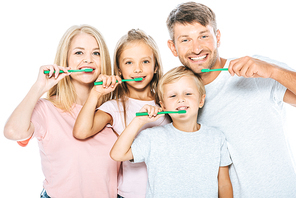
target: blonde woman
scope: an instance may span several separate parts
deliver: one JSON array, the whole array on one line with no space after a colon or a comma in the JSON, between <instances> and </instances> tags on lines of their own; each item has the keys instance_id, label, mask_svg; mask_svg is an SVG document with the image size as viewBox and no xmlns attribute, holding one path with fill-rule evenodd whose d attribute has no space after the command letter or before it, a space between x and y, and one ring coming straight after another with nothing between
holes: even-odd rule
<instances>
[{"instance_id":1,"label":"blonde woman","mask_svg":"<svg viewBox=\"0 0 296 198\"><path fill-rule=\"evenodd\" d=\"M94 87L86 103L80 113L76 121L74 128L74 136L81 139L85 139L95 134L104 128L107 124L111 125L114 131L119 135L134 117L136 112L140 110L145 104L149 104L155 106L157 102L156 93L156 88L159 80L162 75L162 65L158 48L153 38L147 35L141 30L132 29L118 41L114 56L114 73L116 76L99 75L98 81L103 81L103 85ZM145 198L147 179L147 169L145 163L134 164L128 161L122 163L122 169L119 175L118 188L118 197L141 198ZM100 106L98 111L94 114L96 101L112 91L115 99L107 102ZM154 122L147 124L143 128L162 125L171 121L165 117ZM143 81L120 83L121 79L129 79L142 77Z\"/></svg>"},{"instance_id":2,"label":"blonde woman","mask_svg":"<svg viewBox=\"0 0 296 198\"><path fill-rule=\"evenodd\" d=\"M94 82L100 74L111 75L111 66L109 53L102 35L93 27L86 25L81 26L73 26L69 28L61 39L53 65L41 66L37 80L33 85L28 93L12 114L5 125L4 134L8 139L17 140L20 145L25 146L32 137L36 137L39 145L42 167L45 178L43 185L44 189L41 194L41 197L69 197L73 198L92 197L115 197L117 192L117 175L119 164L110 159L109 155L109 151L116 139L116 135L109 129L104 129L96 136L83 141L74 138L72 132L75 121L78 114L87 99ZM93 72L80 72L72 73L68 72L69 69L78 70L87 68L93 69ZM96 105L98 106L110 98L110 93L99 99ZM46 99L40 97L47 92ZM44 74L45 70L50 70L49 74ZM58 73L62 71L65 73Z\"/></svg>"}]
</instances>

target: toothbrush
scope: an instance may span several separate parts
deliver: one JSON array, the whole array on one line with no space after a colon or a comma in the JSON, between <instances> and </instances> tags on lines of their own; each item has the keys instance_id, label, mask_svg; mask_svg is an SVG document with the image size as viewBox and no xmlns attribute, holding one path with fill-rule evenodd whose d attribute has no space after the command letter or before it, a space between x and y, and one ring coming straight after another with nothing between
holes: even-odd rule
<instances>
[{"instance_id":1,"label":"toothbrush","mask_svg":"<svg viewBox=\"0 0 296 198\"><path fill-rule=\"evenodd\" d=\"M143 79L141 76L140 78L128 79L122 79L122 82L131 81L142 81ZM100 82L94 82L94 85L102 85L103 83L103 81L98 81ZM118 82L117 80L116 82Z\"/></svg>"},{"instance_id":2,"label":"toothbrush","mask_svg":"<svg viewBox=\"0 0 296 198\"><path fill-rule=\"evenodd\" d=\"M219 68L217 69L202 69L201 72L205 72L218 71L228 71L228 68Z\"/></svg>"},{"instance_id":3,"label":"toothbrush","mask_svg":"<svg viewBox=\"0 0 296 198\"><path fill-rule=\"evenodd\" d=\"M92 72L93 70L94 69L86 68L88 69L74 70L68 70L68 72ZM44 74L49 74L50 72L51 71L48 70L44 71ZM60 70L59 73L64 73L64 71ZM54 72L55 74L55 71Z\"/></svg>"},{"instance_id":4,"label":"toothbrush","mask_svg":"<svg viewBox=\"0 0 296 198\"><path fill-rule=\"evenodd\" d=\"M164 111L156 113L158 114L170 114L175 113L182 114L186 113L186 110L180 110L178 111ZM136 116L147 116L148 114L148 112L138 112L137 111Z\"/></svg>"}]
</instances>

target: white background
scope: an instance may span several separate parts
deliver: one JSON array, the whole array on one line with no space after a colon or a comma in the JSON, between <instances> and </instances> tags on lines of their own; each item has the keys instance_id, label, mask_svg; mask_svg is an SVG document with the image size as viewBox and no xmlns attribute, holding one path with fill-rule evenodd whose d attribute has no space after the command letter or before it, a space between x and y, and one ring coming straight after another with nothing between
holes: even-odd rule
<instances>
[{"instance_id":1,"label":"white background","mask_svg":"<svg viewBox=\"0 0 296 198\"><path fill-rule=\"evenodd\" d=\"M110 0L82 1L45 1L19 0L1 2L0 21L0 52L1 74L0 83L1 89L0 126L2 130L9 115L20 102L37 78L38 70L40 66L53 63L58 43L65 31L72 25L87 24L94 26L102 33L106 41L113 60L113 52L115 45L119 38L133 28L140 28L153 37L159 46L165 71L180 65L178 58L173 57L166 44L169 36L166 26L166 19L170 11L183 1L172 0L168 1L153 0L145 1L114 1ZM238 1L232 0L202 0L201 2L213 9L217 17L218 26L222 35L222 41L219 51L222 58L230 58L257 54L265 56L287 63L291 68L296 69L295 56L295 48L296 44L295 33L296 6L294 1L284 0L279 1L259 0ZM20 147L16 142L5 139L2 132L0 138L0 197L21 197L30 198L38 197L42 189L43 175L41 169L39 152L36 140L32 140L28 146L24 148ZM296 110L287 105L286 131L288 139L291 143L294 156L296 156L296 125L295 121Z\"/></svg>"}]
</instances>

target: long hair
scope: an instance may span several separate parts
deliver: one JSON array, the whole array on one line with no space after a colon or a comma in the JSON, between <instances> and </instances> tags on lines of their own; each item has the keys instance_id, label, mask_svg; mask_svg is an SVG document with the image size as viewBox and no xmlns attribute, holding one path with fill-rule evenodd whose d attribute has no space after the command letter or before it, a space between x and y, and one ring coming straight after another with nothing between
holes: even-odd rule
<instances>
[{"instance_id":1,"label":"long hair","mask_svg":"<svg viewBox=\"0 0 296 198\"><path fill-rule=\"evenodd\" d=\"M114 75L117 75L122 77L120 74L119 59L122 53L126 48L128 46L132 43L138 42L142 42L149 46L152 49L155 60L155 68L154 66L155 71L154 75L150 83L150 88L152 95L155 99L156 103L158 103L158 98L156 92L157 87L159 79L160 79L163 74L163 69L159 50L156 43L152 37L148 35L143 31L138 29L132 29L125 35L119 40L115 48L114 57ZM123 107L124 113L124 122L126 126L126 107L125 103L127 98L126 97L129 93L128 89L124 82L122 83L117 86L112 97L112 98L117 100L119 106L119 102L121 101Z\"/></svg>"},{"instance_id":2,"label":"long hair","mask_svg":"<svg viewBox=\"0 0 296 198\"><path fill-rule=\"evenodd\" d=\"M57 50L54 62L56 65L64 67L68 67L68 53L71 42L73 38L77 35L81 33L86 33L94 37L98 44L100 50L101 64L101 74L111 75L112 71L111 70L111 62L109 52L106 44L100 32L93 27L86 25L76 26L76 25L69 28L65 33L61 39ZM72 108L74 103L76 102L77 96L75 88L71 80L71 76L67 76L61 80L53 87L47 92L47 99L51 101L54 105L61 109L65 111L70 112ZM110 99L111 94L107 94L97 103L100 104ZM54 99L51 97L56 96Z\"/></svg>"}]
</instances>

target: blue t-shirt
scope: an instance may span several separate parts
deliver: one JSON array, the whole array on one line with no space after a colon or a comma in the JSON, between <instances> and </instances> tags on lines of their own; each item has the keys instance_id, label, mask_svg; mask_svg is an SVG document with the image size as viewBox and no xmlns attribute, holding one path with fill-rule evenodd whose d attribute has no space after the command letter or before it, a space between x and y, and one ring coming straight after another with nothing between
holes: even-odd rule
<instances>
[{"instance_id":1,"label":"blue t-shirt","mask_svg":"<svg viewBox=\"0 0 296 198\"><path fill-rule=\"evenodd\" d=\"M177 129L171 123L166 125L150 128L142 131L134 141L131 147L135 163L140 162L145 162L147 167L148 175L148 180L146 197L184 197L188 198L193 197L218 197L218 182L217 177L220 166L229 166L232 162L227 147L227 143L222 132L214 128L201 125L200 131L192 132L184 132Z\"/></svg>"}]
</instances>

